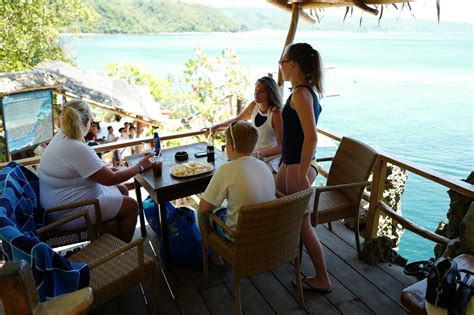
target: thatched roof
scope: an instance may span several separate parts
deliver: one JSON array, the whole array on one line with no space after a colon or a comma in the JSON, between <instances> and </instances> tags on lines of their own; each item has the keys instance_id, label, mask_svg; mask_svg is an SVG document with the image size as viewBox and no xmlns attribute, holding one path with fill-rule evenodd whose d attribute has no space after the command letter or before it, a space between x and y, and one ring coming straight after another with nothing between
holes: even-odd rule
<instances>
[{"instance_id":1,"label":"thatched roof","mask_svg":"<svg viewBox=\"0 0 474 315\"><path fill-rule=\"evenodd\" d=\"M0 73L0 97L21 91L29 91L45 89L56 88L60 88L60 83L51 75L47 72L42 70L37 70L35 71L13 72Z\"/></svg>"},{"instance_id":2,"label":"thatched roof","mask_svg":"<svg viewBox=\"0 0 474 315\"><path fill-rule=\"evenodd\" d=\"M49 61L41 64L30 71L6 73L0 74L0 96L25 91L53 88L56 92L71 98L81 98L95 106L107 109L113 112L131 117L138 120L151 121L159 121L164 118L161 114L160 107L146 88L140 86L132 85L121 79L104 76L91 71L84 71L71 66L62 62L53 62Z\"/></svg>"},{"instance_id":3,"label":"thatched roof","mask_svg":"<svg viewBox=\"0 0 474 315\"><path fill-rule=\"evenodd\" d=\"M289 12L293 12L293 5L298 5L300 9L299 15L305 22L316 23L317 19L317 14L314 10L335 7L344 7L348 8L356 7L362 10L370 13L374 15L382 15L383 11L383 6L388 5L395 5L398 3L409 4L409 2L413 2L416 0L268 0L266 1L280 8Z\"/></svg>"}]
</instances>

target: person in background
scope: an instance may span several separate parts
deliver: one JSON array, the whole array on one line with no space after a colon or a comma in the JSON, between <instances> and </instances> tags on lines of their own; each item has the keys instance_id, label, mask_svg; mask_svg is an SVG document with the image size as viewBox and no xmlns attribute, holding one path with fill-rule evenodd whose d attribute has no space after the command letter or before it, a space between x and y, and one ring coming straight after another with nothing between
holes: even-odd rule
<instances>
[{"instance_id":1,"label":"person in background","mask_svg":"<svg viewBox=\"0 0 474 315\"><path fill-rule=\"evenodd\" d=\"M97 139L97 135L98 129L97 124L96 122L92 122L89 130L85 136L86 143L87 142L95 142Z\"/></svg>"},{"instance_id":2,"label":"person in background","mask_svg":"<svg viewBox=\"0 0 474 315\"><path fill-rule=\"evenodd\" d=\"M280 92L276 83L271 77L265 76L256 81L254 94L255 100L250 103L239 115L224 122L215 125L211 127L210 131L212 135L219 129L227 126L234 121L243 120L250 120L253 126L257 128L259 134L257 143L254 150L253 155L260 159L267 161L273 160L279 157L281 153L282 129L282 121L281 114L282 102Z\"/></svg>"},{"instance_id":3,"label":"person in background","mask_svg":"<svg viewBox=\"0 0 474 315\"><path fill-rule=\"evenodd\" d=\"M272 174L264 162L257 159L251 156L257 142L258 132L256 128L246 121L237 121L230 124L225 130L226 144L226 150L230 161L219 167L210 182L202 196L199 205L200 220L207 220L206 213L213 211L230 227L235 229L238 219L239 211L242 206L250 205L272 200L276 198L275 183ZM220 256L211 254L211 261L214 266L220 267L224 264ZM219 226L212 226L216 231L225 237L229 238ZM227 208L216 209L216 206L220 206L224 200L227 200Z\"/></svg>"},{"instance_id":4,"label":"person in background","mask_svg":"<svg viewBox=\"0 0 474 315\"><path fill-rule=\"evenodd\" d=\"M137 138L137 134L136 129L132 124L129 128L129 139L135 139ZM136 149L139 146L132 146L131 149L131 154L135 154L138 153Z\"/></svg>"},{"instance_id":5,"label":"person in background","mask_svg":"<svg viewBox=\"0 0 474 315\"><path fill-rule=\"evenodd\" d=\"M283 132L281 165L276 177L276 188L284 194L291 194L308 188L315 179L317 174L311 163L316 149L317 139L317 132L316 128L321 109L316 91L321 97L323 92L322 85L322 66L319 52L306 43L296 43L286 47L279 63L283 79L290 82L292 86L292 93L288 98L282 111L283 125ZM311 224L309 211L304 218L301 233L301 238L307 250L317 275L303 279L303 289L316 291L323 294L331 292L331 285L326 268L322 246ZM312 206L310 202L309 207L312 212Z\"/></svg>"},{"instance_id":6,"label":"person in background","mask_svg":"<svg viewBox=\"0 0 474 315\"><path fill-rule=\"evenodd\" d=\"M97 198L99 200L102 220L106 221L116 218L119 236L125 242L131 241L137 220L138 206L137 202L128 195L128 189L121 183L152 166L147 155L134 166L119 170L109 167L97 156L92 148L84 143L84 137L92 122L93 114L88 104L81 100L71 100L64 105L62 116L62 123L63 129L55 135L44 151L40 163L40 198L44 207L49 208L71 203ZM86 209L93 223L96 223L96 216L93 206L86 206L66 211L57 212L49 214L50 219L57 219L82 209ZM61 226L62 229L69 230L85 227L84 219L80 218Z\"/></svg>"},{"instance_id":7,"label":"person in background","mask_svg":"<svg viewBox=\"0 0 474 315\"><path fill-rule=\"evenodd\" d=\"M128 131L125 127L121 127L119 130L120 136L118 139L119 142L124 141L130 140ZM131 155L131 148L129 147L119 148L119 154L121 163L119 164L122 164L123 158L127 156Z\"/></svg>"},{"instance_id":8,"label":"person in background","mask_svg":"<svg viewBox=\"0 0 474 315\"><path fill-rule=\"evenodd\" d=\"M108 126L107 129L108 130L107 139L108 142L113 142L117 141L118 137L115 136L113 127L112 126Z\"/></svg>"},{"instance_id":9,"label":"person in background","mask_svg":"<svg viewBox=\"0 0 474 315\"><path fill-rule=\"evenodd\" d=\"M108 126L107 129L108 132L107 137L107 142L112 143L110 142L114 142L118 140L118 137L114 135L114 130L112 126ZM113 160L112 158L113 167L117 167L120 166L121 162L121 159L119 154L119 150L114 150L113 153Z\"/></svg>"}]
</instances>

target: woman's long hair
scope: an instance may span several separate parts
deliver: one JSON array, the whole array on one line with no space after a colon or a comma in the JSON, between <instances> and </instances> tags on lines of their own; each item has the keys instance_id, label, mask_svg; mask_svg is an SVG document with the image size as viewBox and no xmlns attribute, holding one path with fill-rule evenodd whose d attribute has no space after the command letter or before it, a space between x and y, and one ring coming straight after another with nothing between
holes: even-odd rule
<instances>
[{"instance_id":1,"label":"woman's long hair","mask_svg":"<svg viewBox=\"0 0 474 315\"><path fill-rule=\"evenodd\" d=\"M262 82L265 86L265 88L269 96L269 105L272 109L272 107L276 107L280 109L282 108L282 98L280 92L280 90L277 84L274 79L268 76L264 76L257 80L256 84L257 83Z\"/></svg>"},{"instance_id":2,"label":"woman's long hair","mask_svg":"<svg viewBox=\"0 0 474 315\"><path fill-rule=\"evenodd\" d=\"M318 51L312 48L312 46L306 43L296 43L288 46L285 50L285 59L295 61L299 66L304 75L305 78L312 88L313 87L317 92L321 98L323 94L322 79L322 62L321 57Z\"/></svg>"},{"instance_id":3,"label":"woman's long hair","mask_svg":"<svg viewBox=\"0 0 474 315\"><path fill-rule=\"evenodd\" d=\"M85 102L81 100L75 99L70 101L69 101L64 105L62 113L62 128L63 132L67 137L72 139L84 141L84 123L88 118L91 123L92 119L92 112L89 105Z\"/></svg>"}]
</instances>

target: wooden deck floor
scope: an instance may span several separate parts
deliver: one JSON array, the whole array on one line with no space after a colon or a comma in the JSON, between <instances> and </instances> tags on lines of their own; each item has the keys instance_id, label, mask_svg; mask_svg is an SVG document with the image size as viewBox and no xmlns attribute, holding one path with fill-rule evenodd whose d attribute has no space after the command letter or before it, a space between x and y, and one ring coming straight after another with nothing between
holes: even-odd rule
<instances>
[{"instance_id":1,"label":"wooden deck floor","mask_svg":"<svg viewBox=\"0 0 474 315\"><path fill-rule=\"evenodd\" d=\"M272 271L241 279L241 289L242 309L245 314L361 314L407 314L400 302L400 293L403 288L415 282L415 278L404 275L401 267L388 264L370 265L357 259L353 232L346 229L341 223L333 224L333 231L329 231L325 226L318 226L317 231L324 246L325 256L334 291L324 296L313 292L305 292L305 309L301 308L298 303L295 290L292 284L293 276L293 266L288 264ZM208 283L202 282L202 270L176 269L166 273L175 298L171 296L161 272L159 270L160 296L157 309L162 314L234 314L233 286L230 268L217 272L211 269ZM118 298L94 311L92 314L148 314L152 313L149 309L156 310L156 304L151 304L150 308L145 303L140 286L137 285ZM310 275L313 271L308 255L304 253L302 268L303 274ZM151 280L143 284L146 298L151 303ZM152 231L147 236L157 250L157 238ZM151 254L151 247L147 244L146 251Z\"/></svg>"}]
</instances>

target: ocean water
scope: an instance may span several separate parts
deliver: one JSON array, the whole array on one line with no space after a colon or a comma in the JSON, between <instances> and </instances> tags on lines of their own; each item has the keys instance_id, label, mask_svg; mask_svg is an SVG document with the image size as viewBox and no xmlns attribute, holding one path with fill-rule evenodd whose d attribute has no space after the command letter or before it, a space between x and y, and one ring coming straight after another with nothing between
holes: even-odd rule
<instances>
[{"instance_id":1,"label":"ocean water","mask_svg":"<svg viewBox=\"0 0 474 315\"><path fill-rule=\"evenodd\" d=\"M307 42L320 51L326 68L324 85L327 94L338 96L322 98L321 102L323 109L319 122L319 127L341 136L351 136L383 150L445 174L465 179L474 168L474 157L473 42L473 33L401 33L299 32L294 42ZM186 61L193 56L193 49L199 47L215 57L224 48L233 48L241 58L241 64L250 67L252 80L267 73L276 71L286 32L260 32L221 34L93 35L86 35L79 39L65 36L64 41L69 47L79 68L106 72L105 65L128 60L157 75L181 75ZM403 215L430 230L434 230L441 220L446 220L449 199L445 188L409 172L405 193L402 200ZM402 238L400 253L411 260L424 259L432 257L434 244L406 231ZM321 149L318 155L325 156L332 149Z\"/></svg>"}]
</instances>

